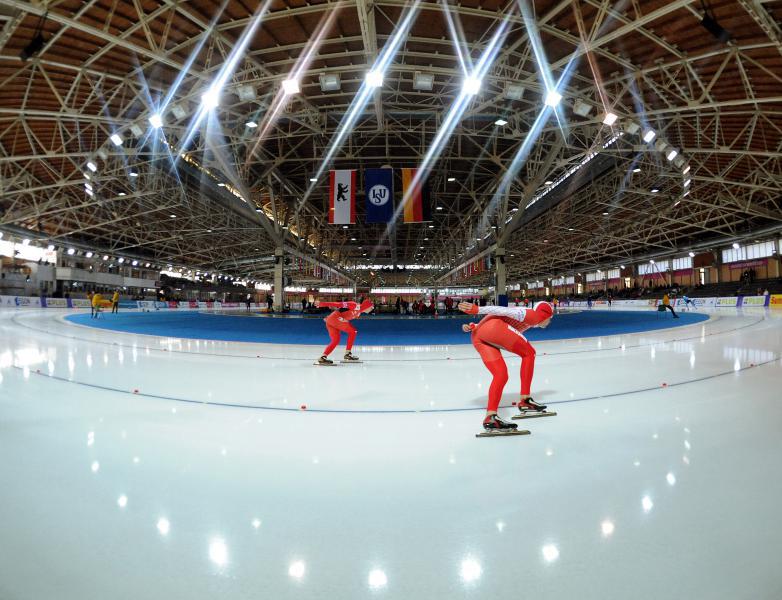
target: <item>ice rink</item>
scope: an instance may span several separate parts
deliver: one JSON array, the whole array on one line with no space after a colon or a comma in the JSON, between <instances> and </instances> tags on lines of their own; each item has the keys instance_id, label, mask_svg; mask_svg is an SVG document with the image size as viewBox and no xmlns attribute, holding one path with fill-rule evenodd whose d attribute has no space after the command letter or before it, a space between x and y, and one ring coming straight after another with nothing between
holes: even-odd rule
<instances>
[{"instance_id":1,"label":"ice rink","mask_svg":"<svg viewBox=\"0 0 782 600\"><path fill-rule=\"evenodd\" d=\"M478 440L489 377L472 346L360 347L353 349L365 363L324 368L311 366L322 348L169 338L97 330L64 321L64 311L0 311L0 599L295 598L658 598L761 599L782 597L779 563L782 485L777 464L782 453L782 318L767 309L716 309L704 323L644 333L539 342L533 394L560 414L553 418L517 421L533 435ZM508 358L510 377L501 414L509 416L518 391L518 358Z\"/></svg>"}]
</instances>

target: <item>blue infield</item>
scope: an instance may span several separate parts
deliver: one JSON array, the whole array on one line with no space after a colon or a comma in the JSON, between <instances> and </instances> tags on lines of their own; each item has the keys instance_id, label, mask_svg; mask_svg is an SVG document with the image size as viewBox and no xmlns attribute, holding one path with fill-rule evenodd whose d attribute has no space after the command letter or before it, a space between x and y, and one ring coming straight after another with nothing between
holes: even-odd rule
<instances>
[{"instance_id":1,"label":"blue infield","mask_svg":"<svg viewBox=\"0 0 782 600\"><path fill-rule=\"evenodd\" d=\"M147 313L101 314L99 319L91 319L88 314L76 314L65 317L68 321L105 330L169 337L242 342L323 345L329 341L322 318L292 316L285 318L259 317L193 312L160 311ZM531 329L524 334L531 340L552 340L635 333L687 325L707 320L707 315L693 312L681 313L679 319L673 319L670 313L658 313L651 309L647 311L587 311L557 315L547 329ZM364 316L353 323L359 331L358 344L371 346L390 345L449 345L470 343L470 336L462 332L460 325L472 319L465 318L383 318Z\"/></svg>"}]
</instances>

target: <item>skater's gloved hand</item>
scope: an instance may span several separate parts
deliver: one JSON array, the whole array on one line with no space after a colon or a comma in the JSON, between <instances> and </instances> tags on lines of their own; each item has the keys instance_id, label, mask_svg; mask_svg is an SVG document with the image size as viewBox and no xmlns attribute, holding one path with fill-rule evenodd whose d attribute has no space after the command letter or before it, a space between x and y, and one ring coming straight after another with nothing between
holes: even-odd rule
<instances>
[{"instance_id":1,"label":"skater's gloved hand","mask_svg":"<svg viewBox=\"0 0 782 600\"><path fill-rule=\"evenodd\" d=\"M480 308L476 305L468 302L459 302L458 309L463 312L469 314L478 314Z\"/></svg>"},{"instance_id":2,"label":"skater's gloved hand","mask_svg":"<svg viewBox=\"0 0 782 600\"><path fill-rule=\"evenodd\" d=\"M471 332L475 329L477 325L474 323L469 323L467 324L463 324L462 326L462 330L467 333Z\"/></svg>"}]
</instances>

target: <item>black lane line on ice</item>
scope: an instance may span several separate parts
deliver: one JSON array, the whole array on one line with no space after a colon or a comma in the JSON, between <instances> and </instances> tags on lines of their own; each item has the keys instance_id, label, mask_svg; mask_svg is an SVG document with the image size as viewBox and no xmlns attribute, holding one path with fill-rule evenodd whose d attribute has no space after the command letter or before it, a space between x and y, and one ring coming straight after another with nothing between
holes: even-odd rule
<instances>
[{"instance_id":1,"label":"black lane line on ice","mask_svg":"<svg viewBox=\"0 0 782 600\"><path fill-rule=\"evenodd\" d=\"M16 371L23 371L26 367L29 373L54 380L90 388L155 399L192 404L272 411L295 412L331 413L340 414L403 414L484 411L485 407L474 407L435 409L386 409L372 410L350 409L303 409L295 408L251 405L210 401L203 401L169 396L129 391L127 389L82 382L62 377L31 370L27 367L13 366ZM618 397L653 391L663 391L673 387L677 387L705 381L741 372L773 363L779 360L781 356L777 356L766 361L727 371L683 381L671 383L664 386L655 386L621 392L564 400L548 402L547 405L554 405L588 401ZM513 408L509 405L502 405L501 408Z\"/></svg>"}]
</instances>

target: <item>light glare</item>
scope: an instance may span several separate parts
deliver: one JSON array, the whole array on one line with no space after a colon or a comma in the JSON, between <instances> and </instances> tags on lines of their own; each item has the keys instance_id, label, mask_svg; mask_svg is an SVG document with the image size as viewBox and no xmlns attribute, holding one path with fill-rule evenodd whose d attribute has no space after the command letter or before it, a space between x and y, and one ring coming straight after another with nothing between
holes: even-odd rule
<instances>
[{"instance_id":1,"label":"light glare","mask_svg":"<svg viewBox=\"0 0 782 600\"><path fill-rule=\"evenodd\" d=\"M162 117L159 113L155 113L149 117L149 122L152 127L156 129L163 126L163 121Z\"/></svg>"},{"instance_id":2,"label":"light glare","mask_svg":"<svg viewBox=\"0 0 782 600\"><path fill-rule=\"evenodd\" d=\"M378 88L382 86L384 78L383 72L375 70L367 72L366 79L366 83L368 87L373 88Z\"/></svg>"},{"instance_id":3,"label":"light glare","mask_svg":"<svg viewBox=\"0 0 782 600\"><path fill-rule=\"evenodd\" d=\"M545 100L545 104L550 107L554 108L558 106L563 96L555 90L549 90L546 96Z\"/></svg>"}]
</instances>

